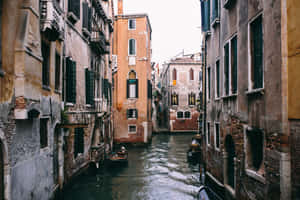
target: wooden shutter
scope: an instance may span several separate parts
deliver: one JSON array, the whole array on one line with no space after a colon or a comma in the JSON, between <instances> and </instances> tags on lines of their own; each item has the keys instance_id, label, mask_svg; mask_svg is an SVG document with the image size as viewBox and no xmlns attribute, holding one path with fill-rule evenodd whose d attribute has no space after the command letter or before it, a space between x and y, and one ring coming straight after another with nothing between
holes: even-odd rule
<instances>
[{"instance_id":1,"label":"wooden shutter","mask_svg":"<svg viewBox=\"0 0 300 200\"><path fill-rule=\"evenodd\" d=\"M229 43L227 43L224 48L224 74L225 78L224 76L225 80L224 82L225 86L225 95L229 95Z\"/></svg>"},{"instance_id":2,"label":"wooden shutter","mask_svg":"<svg viewBox=\"0 0 300 200\"><path fill-rule=\"evenodd\" d=\"M129 98L129 91L130 93L129 88L129 79L127 79L127 91L126 89L127 93L127 98Z\"/></svg>"},{"instance_id":3,"label":"wooden shutter","mask_svg":"<svg viewBox=\"0 0 300 200\"><path fill-rule=\"evenodd\" d=\"M82 5L82 17L83 15L82 22L82 27L88 29L88 19L89 9L88 4L87 2L83 2Z\"/></svg>"},{"instance_id":4,"label":"wooden shutter","mask_svg":"<svg viewBox=\"0 0 300 200\"><path fill-rule=\"evenodd\" d=\"M136 98L140 97L139 96L139 88L138 79L136 79Z\"/></svg>"},{"instance_id":5,"label":"wooden shutter","mask_svg":"<svg viewBox=\"0 0 300 200\"><path fill-rule=\"evenodd\" d=\"M232 87L232 92L234 95L237 91L237 77L238 79L237 74L237 36L235 36L231 41L231 71Z\"/></svg>"}]
</instances>

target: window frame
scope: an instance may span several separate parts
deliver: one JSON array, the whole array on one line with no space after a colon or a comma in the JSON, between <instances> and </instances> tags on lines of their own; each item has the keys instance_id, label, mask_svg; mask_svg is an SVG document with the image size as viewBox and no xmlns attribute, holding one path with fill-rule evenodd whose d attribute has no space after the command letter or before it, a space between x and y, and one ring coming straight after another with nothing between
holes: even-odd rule
<instances>
[{"instance_id":1,"label":"window frame","mask_svg":"<svg viewBox=\"0 0 300 200\"><path fill-rule=\"evenodd\" d=\"M40 149L44 149L48 147L49 145L49 118L40 118L39 134L40 138ZM46 131L46 133L42 133L42 122L45 122L45 127L44 131ZM47 138L44 138L45 137Z\"/></svg>"},{"instance_id":2,"label":"window frame","mask_svg":"<svg viewBox=\"0 0 300 200\"><path fill-rule=\"evenodd\" d=\"M232 60L232 40L236 37L237 47L238 48L238 37L237 33L235 33L226 41L223 47L223 56L224 60L223 65L223 97L236 96L238 93L238 87L237 89L238 83L238 54L236 60L237 61L236 66L236 74L237 72L236 79L236 92L233 93L232 88L233 83L232 72L233 65ZM228 94L226 94L226 83L225 66L226 62L225 61L225 52L226 54L225 48L227 44L228 46ZM238 49L237 50L238 53Z\"/></svg>"},{"instance_id":3,"label":"window frame","mask_svg":"<svg viewBox=\"0 0 300 200\"><path fill-rule=\"evenodd\" d=\"M191 111L185 111L184 114L184 119L192 119L192 115ZM186 117L185 113L189 113L189 117Z\"/></svg>"},{"instance_id":4,"label":"window frame","mask_svg":"<svg viewBox=\"0 0 300 200\"><path fill-rule=\"evenodd\" d=\"M174 106L178 106L179 104L179 95L177 93L173 93L172 95L171 93L171 105ZM174 94L177 101L177 104L174 104L173 102L173 98Z\"/></svg>"},{"instance_id":5,"label":"window frame","mask_svg":"<svg viewBox=\"0 0 300 200\"><path fill-rule=\"evenodd\" d=\"M136 30L136 19L128 19L128 30ZM134 26L132 29L130 26L130 21L133 21L134 22Z\"/></svg>"},{"instance_id":6,"label":"window frame","mask_svg":"<svg viewBox=\"0 0 300 200\"><path fill-rule=\"evenodd\" d=\"M220 64L220 60L218 59L215 64L215 99L217 100L221 98L221 75ZM217 74L217 71L217 65L219 69ZM217 64L218 62L218 66Z\"/></svg>"},{"instance_id":7,"label":"window frame","mask_svg":"<svg viewBox=\"0 0 300 200\"><path fill-rule=\"evenodd\" d=\"M130 109L127 109L127 114L126 112L127 116L127 119L131 120L134 119L138 119L138 110L136 108L132 109L128 108ZM131 115L134 115L134 117L130 117L129 112L132 111L136 113Z\"/></svg>"},{"instance_id":8,"label":"window frame","mask_svg":"<svg viewBox=\"0 0 300 200\"><path fill-rule=\"evenodd\" d=\"M136 39L132 38L131 37L128 41L128 56L136 56L136 54L137 44ZM131 43L129 42L134 41L134 54L131 54L131 49L130 46L131 48Z\"/></svg>"},{"instance_id":9,"label":"window frame","mask_svg":"<svg viewBox=\"0 0 300 200\"><path fill-rule=\"evenodd\" d=\"M259 12L258 14L251 19L248 23L248 93L259 91L263 90L265 85L264 63L264 28L263 24L264 18L263 12ZM262 87L260 88L254 88L254 81L252 81L252 77L253 73L252 73L254 66L253 67L252 43L252 31L251 26L254 22L254 21L258 19L260 17L261 17L262 39L262 67Z\"/></svg>"},{"instance_id":10,"label":"window frame","mask_svg":"<svg viewBox=\"0 0 300 200\"><path fill-rule=\"evenodd\" d=\"M221 140L220 127L220 122L215 122L214 125L214 137L215 149L218 151L220 151ZM219 139L217 142L217 124L218 126ZM217 146L218 143L218 148Z\"/></svg>"},{"instance_id":11,"label":"window frame","mask_svg":"<svg viewBox=\"0 0 300 200\"><path fill-rule=\"evenodd\" d=\"M185 119L184 114L184 112L179 110L179 111L176 112L176 119L180 120L184 120ZM182 118L180 118L178 117L178 113L182 113Z\"/></svg>"},{"instance_id":12,"label":"window frame","mask_svg":"<svg viewBox=\"0 0 300 200\"><path fill-rule=\"evenodd\" d=\"M191 106L195 106L196 104L196 94L193 92L192 92L188 94L188 105ZM194 101L193 105L191 102L192 98L194 99L193 103Z\"/></svg>"},{"instance_id":13,"label":"window frame","mask_svg":"<svg viewBox=\"0 0 300 200\"><path fill-rule=\"evenodd\" d=\"M137 125L135 124L129 124L128 127L128 133L131 134L137 133ZM134 131L130 131L130 127L135 127L135 131L133 132Z\"/></svg>"},{"instance_id":14,"label":"window frame","mask_svg":"<svg viewBox=\"0 0 300 200\"><path fill-rule=\"evenodd\" d=\"M206 125L207 125L206 130L206 142L207 146L211 146L211 135L210 124L212 124L208 121Z\"/></svg>"}]
</instances>

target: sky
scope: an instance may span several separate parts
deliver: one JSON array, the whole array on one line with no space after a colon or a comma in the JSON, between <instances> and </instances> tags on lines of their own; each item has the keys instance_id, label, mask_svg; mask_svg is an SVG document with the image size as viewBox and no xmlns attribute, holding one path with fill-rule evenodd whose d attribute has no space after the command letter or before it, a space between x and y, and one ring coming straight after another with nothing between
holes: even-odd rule
<instances>
[{"instance_id":1,"label":"sky","mask_svg":"<svg viewBox=\"0 0 300 200\"><path fill-rule=\"evenodd\" d=\"M179 54L184 51L185 54L199 52L201 43L200 14L200 0L123 0L124 8L124 14L147 13L149 17L152 28L152 61L162 63ZM114 0L115 15L117 13L117 0Z\"/></svg>"}]
</instances>

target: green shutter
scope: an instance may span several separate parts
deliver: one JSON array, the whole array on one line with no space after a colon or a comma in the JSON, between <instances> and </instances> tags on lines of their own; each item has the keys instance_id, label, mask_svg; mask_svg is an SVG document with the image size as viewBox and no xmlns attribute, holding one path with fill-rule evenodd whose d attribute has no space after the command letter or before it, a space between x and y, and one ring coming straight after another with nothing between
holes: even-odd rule
<instances>
[{"instance_id":1,"label":"green shutter","mask_svg":"<svg viewBox=\"0 0 300 200\"><path fill-rule=\"evenodd\" d=\"M128 99L129 97L129 81L131 81L127 79L127 86L126 95Z\"/></svg>"},{"instance_id":2,"label":"green shutter","mask_svg":"<svg viewBox=\"0 0 300 200\"><path fill-rule=\"evenodd\" d=\"M138 80L138 79L136 79L136 98L140 97L139 96L139 88L138 85L139 87Z\"/></svg>"}]
</instances>

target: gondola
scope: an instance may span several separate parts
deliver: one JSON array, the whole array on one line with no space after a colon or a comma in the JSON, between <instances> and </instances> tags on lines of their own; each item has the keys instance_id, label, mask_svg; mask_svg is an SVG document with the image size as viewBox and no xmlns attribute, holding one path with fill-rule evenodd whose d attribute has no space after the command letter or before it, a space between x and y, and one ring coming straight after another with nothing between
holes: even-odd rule
<instances>
[{"instance_id":1,"label":"gondola","mask_svg":"<svg viewBox=\"0 0 300 200\"><path fill-rule=\"evenodd\" d=\"M112 165L115 165L119 164L117 165L127 164L128 162L128 153L125 148L122 147L121 150L116 153L111 153L113 154L109 155L108 160Z\"/></svg>"}]
</instances>

